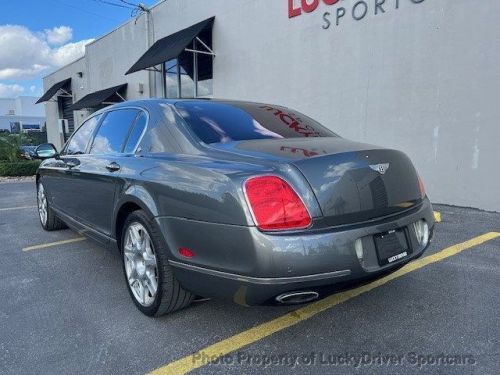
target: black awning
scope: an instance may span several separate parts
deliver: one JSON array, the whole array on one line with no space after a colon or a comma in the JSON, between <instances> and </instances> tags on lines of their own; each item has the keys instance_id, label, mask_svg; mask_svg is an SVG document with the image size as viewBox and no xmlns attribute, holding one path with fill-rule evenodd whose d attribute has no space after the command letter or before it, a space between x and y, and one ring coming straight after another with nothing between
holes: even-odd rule
<instances>
[{"instance_id":1,"label":"black awning","mask_svg":"<svg viewBox=\"0 0 500 375\"><path fill-rule=\"evenodd\" d=\"M135 72L163 63L179 56L184 49L204 30L212 27L215 17L210 18L159 40L155 42L145 54L127 71L126 75Z\"/></svg>"},{"instance_id":2,"label":"black awning","mask_svg":"<svg viewBox=\"0 0 500 375\"><path fill-rule=\"evenodd\" d=\"M105 102L109 101L127 86L127 84L123 84L95 92L85 96L81 99L73 104L70 109L74 111L86 108L92 108L97 107L101 105Z\"/></svg>"},{"instance_id":3,"label":"black awning","mask_svg":"<svg viewBox=\"0 0 500 375\"><path fill-rule=\"evenodd\" d=\"M58 82L49 88L43 95L36 103L37 104L50 100L60 89L67 85L71 83L71 78L69 78L62 81Z\"/></svg>"}]
</instances>

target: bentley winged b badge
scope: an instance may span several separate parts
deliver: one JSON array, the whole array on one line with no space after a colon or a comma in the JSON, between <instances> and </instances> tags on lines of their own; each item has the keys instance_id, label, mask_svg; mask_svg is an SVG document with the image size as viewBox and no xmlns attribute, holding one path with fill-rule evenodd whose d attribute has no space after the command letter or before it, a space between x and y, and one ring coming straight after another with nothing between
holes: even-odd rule
<instances>
[{"instance_id":1,"label":"bentley winged b badge","mask_svg":"<svg viewBox=\"0 0 500 375\"><path fill-rule=\"evenodd\" d=\"M375 171L381 173L379 174L384 175L387 171L389 169L390 165L389 163L386 163L382 164L370 165L370 168Z\"/></svg>"}]
</instances>

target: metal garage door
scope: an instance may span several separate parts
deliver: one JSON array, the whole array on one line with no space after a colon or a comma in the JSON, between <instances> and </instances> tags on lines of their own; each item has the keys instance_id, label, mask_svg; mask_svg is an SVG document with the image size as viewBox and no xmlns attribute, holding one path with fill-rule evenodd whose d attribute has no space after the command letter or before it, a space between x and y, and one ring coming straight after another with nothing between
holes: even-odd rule
<instances>
[{"instance_id":1,"label":"metal garage door","mask_svg":"<svg viewBox=\"0 0 500 375\"><path fill-rule=\"evenodd\" d=\"M67 135L71 134L74 130L74 118L73 111L68 108L73 104L73 102L72 97L66 96L58 96L59 110L60 115L62 115L62 119L64 119L68 121L68 129L69 131Z\"/></svg>"}]
</instances>

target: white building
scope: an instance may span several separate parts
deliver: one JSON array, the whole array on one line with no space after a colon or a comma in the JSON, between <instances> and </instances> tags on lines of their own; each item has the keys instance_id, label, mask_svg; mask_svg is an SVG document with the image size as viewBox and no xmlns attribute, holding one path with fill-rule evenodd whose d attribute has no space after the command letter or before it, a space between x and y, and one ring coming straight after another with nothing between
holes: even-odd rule
<instances>
[{"instance_id":1,"label":"white building","mask_svg":"<svg viewBox=\"0 0 500 375\"><path fill-rule=\"evenodd\" d=\"M404 150L414 161L433 201L500 211L499 174L500 107L498 101L500 46L500 1L426 0L168 0L88 45L84 57L46 77L44 81L49 140L60 147L64 139L57 121L65 117L69 122L69 131L78 126L90 111L117 101L152 97L203 96L261 101L290 106L315 118L344 137Z\"/></svg>"},{"instance_id":2,"label":"white building","mask_svg":"<svg viewBox=\"0 0 500 375\"><path fill-rule=\"evenodd\" d=\"M21 96L16 98L0 98L0 131L18 132L39 131L42 129L45 124L45 107L38 105L34 105L38 98L39 97L25 96Z\"/></svg>"}]
</instances>

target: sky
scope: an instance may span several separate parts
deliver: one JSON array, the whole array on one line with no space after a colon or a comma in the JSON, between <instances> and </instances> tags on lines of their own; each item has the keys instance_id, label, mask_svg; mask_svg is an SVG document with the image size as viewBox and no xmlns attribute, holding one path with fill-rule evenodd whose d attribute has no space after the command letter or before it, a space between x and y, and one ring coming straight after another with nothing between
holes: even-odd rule
<instances>
[{"instance_id":1,"label":"sky","mask_svg":"<svg viewBox=\"0 0 500 375\"><path fill-rule=\"evenodd\" d=\"M16 97L22 95L30 95L39 96L43 94L43 88L42 77L84 55L84 46L96 38L105 34L130 19L133 8L131 4L140 2L148 6L156 4L160 0L4 0L0 0L1 9L0 16L0 97Z\"/></svg>"}]
</instances>

